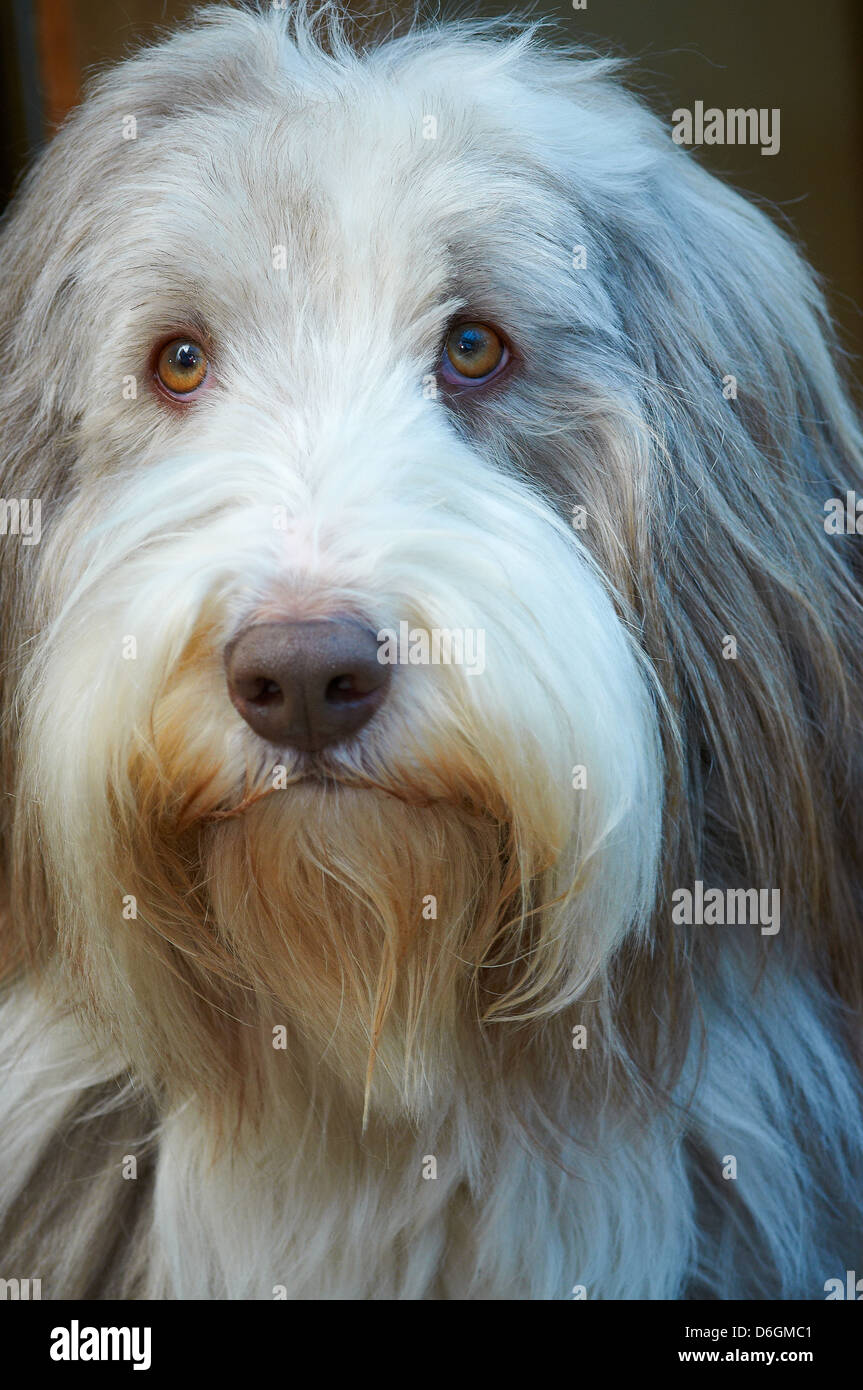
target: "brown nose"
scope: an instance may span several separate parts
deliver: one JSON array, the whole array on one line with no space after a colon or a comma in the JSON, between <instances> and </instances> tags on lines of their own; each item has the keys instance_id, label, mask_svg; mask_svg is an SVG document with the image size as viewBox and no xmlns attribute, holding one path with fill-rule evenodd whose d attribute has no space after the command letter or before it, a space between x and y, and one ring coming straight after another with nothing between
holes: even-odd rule
<instances>
[{"instance_id":1,"label":"brown nose","mask_svg":"<svg viewBox=\"0 0 863 1390\"><path fill-rule=\"evenodd\" d=\"M226 651L228 690L233 704L255 733L272 744L315 752L354 734L371 718L385 697L390 667L379 662L376 632L351 619L300 622L281 621L256 624L243 630Z\"/></svg>"}]
</instances>

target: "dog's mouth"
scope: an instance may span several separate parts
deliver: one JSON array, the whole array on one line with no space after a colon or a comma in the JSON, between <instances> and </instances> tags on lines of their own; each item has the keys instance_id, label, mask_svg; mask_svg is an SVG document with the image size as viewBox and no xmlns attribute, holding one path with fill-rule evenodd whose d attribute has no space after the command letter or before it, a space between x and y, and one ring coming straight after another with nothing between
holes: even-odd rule
<instances>
[{"instance_id":1,"label":"dog's mouth","mask_svg":"<svg viewBox=\"0 0 863 1390\"><path fill-rule=\"evenodd\" d=\"M284 790L307 789L333 795L342 792L377 792L413 804L431 804L439 799L420 792L416 787L395 780L384 782L359 769L346 769L337 767L316 755L308 755L307 760L284 779Z\"/></svg>"},{"instance_id":2,"label":"dog's mouth","mask_svg":"<svg viewBox=\"0 0 863 1390\"><path fill-rule=\"evenodd\" d=\"M343 761L330 750L304 752L293 749L279 751L274 749L274 761L268 761L260 767L257 782L258 790L251 799L258 800L261 795L284 795L300 789L327 794L335 794L341 791L365 791L383 793L404 801L417 802L435 800L422 793L405 778L376 774L355 760Z\"/></svg>"},{"instance_id":3,"label":"dog's mouth","mask_svg":"<svg viewBox=\"0 0 863 1390\"><path fill-rule=\"evenodd\" d=\"M299 795L316 800L320 798L352 797L361 792L373 794L409 807L422 809L447 805L457 811L486 820L494 815L489 805L489 798L466 786L462 796L457 789L435 789L419 771L413 776L406 772L399 776L374 773L361 765L341 765L331 752L294 753L286 763L261 766L256 777L242 789L231 803L213 811L205 819L212 821L223 821L240 817L265 800L277 806L279 799Z\"/></svg>"},{"instance_id":4,"label":"dog's mouth","mask_svg":"<svg viewBox=\"0 0 863 1390\"><path fill-rule=\"evenodd\" d=\"M370 790L372 785L357 778L349 778L324 769L312 768L302 771L293 778L288 780L287 785L291 787L312 787L325 792L332 792L347 787L357 790Z\"/></svg>"}]
</instances>

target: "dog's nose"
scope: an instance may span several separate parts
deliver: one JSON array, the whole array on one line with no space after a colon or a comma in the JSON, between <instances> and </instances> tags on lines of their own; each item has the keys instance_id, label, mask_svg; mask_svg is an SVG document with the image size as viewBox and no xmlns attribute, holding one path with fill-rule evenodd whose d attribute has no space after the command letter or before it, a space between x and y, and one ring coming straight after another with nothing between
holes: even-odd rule
<instances>
[{"instance_id":1,"label":"dog's nose","mask_svg":"<svg viewBox=\"0 0 863 1390\"><path fill-rule=\"evenodd\" d=\"M282 621L262 623L245 628L226 650L228 690L234 706L257 735L274 744L314 752L355 734L373 715L384 699L389 678L389 666L379 663L376 632L349 618L323 621Z\"/></svg>"}]
</instances>

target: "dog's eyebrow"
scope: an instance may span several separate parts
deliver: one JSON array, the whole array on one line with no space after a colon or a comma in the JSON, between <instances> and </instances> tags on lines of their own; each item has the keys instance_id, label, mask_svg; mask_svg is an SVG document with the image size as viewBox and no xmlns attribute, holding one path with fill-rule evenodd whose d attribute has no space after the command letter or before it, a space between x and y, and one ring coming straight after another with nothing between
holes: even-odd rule
<instances>
[{"instance_id":1,"label":"dog's eyebrow","mask_svg":"<svg viewBox=\"0 0 863 1390\"><path fill-rule=\"evenodd\" d=\"M163 314L154 326L154 337L176 333L187 333L196 339L210 352L214 345L212 330L200 310L186 302L179 302L176 313Z\"/></svg>"}]
</instances>

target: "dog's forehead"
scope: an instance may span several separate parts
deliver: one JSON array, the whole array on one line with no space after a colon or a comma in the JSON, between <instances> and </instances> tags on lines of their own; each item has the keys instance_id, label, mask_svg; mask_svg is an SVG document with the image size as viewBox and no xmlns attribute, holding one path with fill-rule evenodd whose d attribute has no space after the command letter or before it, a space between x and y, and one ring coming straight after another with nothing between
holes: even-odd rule
<instances>
[{"instance_id":1,"label":"dog's forehead","mask_svg":"<svg viewBox=\"0 0 863 1390\"><path fill-rule=\"evenodd\" d=\"M251 316L306 308L325 318L417 319L432 303L465 296L476 289L475 264L486 269L511 255L525 221L525 178L514 149L512 133L458 85L443 84L421 93L382 78L354 90L308 91L296 83L275 94L244 93L241 101L179 116L142 155L148 167L148 204L131 210L166 284L193 284L199 297L230 309L241 303ZM127 201L135 202L133 173Z\"/></svg>"},{"instance_id":2,"label":"dog's forehead","mask_svg":"<svg viewBox=\"0 0 863 1390\"><path fill-rule=\"evenodd\" d=\"M364 283L394 279L400 271L415 272L446 261L462 243L481 235L489 207L472 186L470 162L456 140L436 158L433 142L422 139L415 113L392 103L382 109L370 102L325 107L300 104L288 114L248 110L245 120L221 122L218 138L222 144L216 179L205 171L204 189L189 192L214 214L212 225L216 239L223 228L244 237L251 251L256 236L278 268L280 247L286 267L312 284L325 272L328 277L362 268Z\"/></svg>"}]
</instances>

